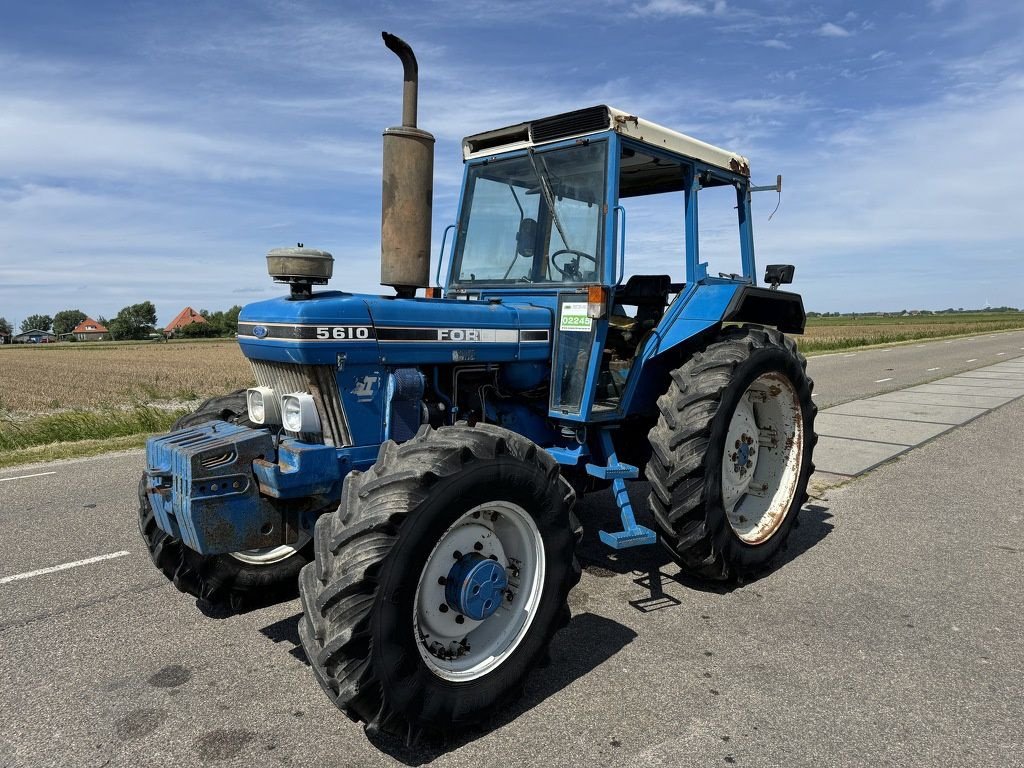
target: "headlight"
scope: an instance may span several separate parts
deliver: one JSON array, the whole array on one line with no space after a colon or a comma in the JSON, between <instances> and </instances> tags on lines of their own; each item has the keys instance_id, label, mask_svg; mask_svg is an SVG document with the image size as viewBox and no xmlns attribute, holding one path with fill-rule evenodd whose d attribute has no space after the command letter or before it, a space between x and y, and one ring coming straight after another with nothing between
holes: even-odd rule
<instances>
[{"instance_id":1,"label":"headlight","mask_svg":"<svg viewBox=\"0 0 1024 768\"><path fill-rule=\"evenodd\" d=\"M322 430L315 403L312 396L307 393L294 393L285 395L281 399L281 411L283 424L286 430L297 433L318 433Z\"/></svg>"},{"instance_id":2,"label":"headlight","mask_svg":"<svg viewBox=\"0 0 1024 768\"><path fill-rule=\"evenodd\" d=\"M268 387L256 387L247 390L247 403L249 420L256 424L275 426L281 424L281 417L279 403L277 397L272 389Z\"/></svg>"}]
</instances>

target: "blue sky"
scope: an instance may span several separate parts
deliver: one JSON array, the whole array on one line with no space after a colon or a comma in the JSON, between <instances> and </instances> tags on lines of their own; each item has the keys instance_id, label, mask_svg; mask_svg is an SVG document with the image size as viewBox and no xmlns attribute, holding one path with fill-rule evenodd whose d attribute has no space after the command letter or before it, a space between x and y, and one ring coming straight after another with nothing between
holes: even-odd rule
<instances>
[{"instance_id":1,"label":"blue sky","mask_svg":"<svg viewBox=\"0 0 1024 768\"><path fill-rule=\"evenodd\" d=\"M758 263L792 262L808 309L839 311L1024 304L1020 179L1024 164L1024 4L1012 2L803 3L742 0L591 0L581 3L426 0L414 3L286 2L3 2L0 11L0 314L11 320L72 307L108 317L130 302L153 300L164 323L183 306L219 309L281 293L265 274L265 251L299 241L331 251L336 259L334 288L378 292L381 129L400 122L401 66L379 39L382 28L408 39L418 54L421 76L420 125L436 135L434 252L445 224L454 219L462 168L459 141L466 134L597 103L608 103L748 156L759 184L784 174L783 206L769 223L774 195L755 198ZM678 264L676 231L650 228L645 212L630 217L630 251L645 268Z\"/></svg>"}]
</instances>

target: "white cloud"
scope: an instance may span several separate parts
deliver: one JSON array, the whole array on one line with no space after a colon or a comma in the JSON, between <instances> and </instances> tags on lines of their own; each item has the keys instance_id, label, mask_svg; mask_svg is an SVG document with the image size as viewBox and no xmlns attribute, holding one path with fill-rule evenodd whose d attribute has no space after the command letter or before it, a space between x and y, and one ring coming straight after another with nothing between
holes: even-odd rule
<instances>
[{"instance_id":1,"label":"white cloud","mask_svg":"<svg viewBox=\"0 0 1024 768\"><path fill-rule=\"evenodd\" d=\"M825 37L842 38L851 36L851 33L846 29L832 22L825 22L817 29L816 34Z\"/></svg>"},{"instance_id":2,"label":"white cloud","mask_svg":"<svg viewBox=\"0 0 1024 768\"><path fill-rule=\"evenodd\" d=\"M781 211L770 224L764 220L775 202L758 199L756 226L761 263L790 259L796 264L809 309L866 309L874 300L879 308L977 306L988 296L994 304L1019 305L1024 294L1024 277L1020 272L1020 222L1008 214L1007 201L1017 199L1017 179L1005 169L1024 167L1024 149L1018 139L1020 125L1024 124L1024 81L1006 80L970 96L949 96L922 106L865 113L815 151L761 158L754 169L781 170L786 177Z\"/></svg>"},{"instance_id":3,"label":"white cloud","mask_svg":"<svg viewBox=\"0 0 1024 768\"><path fill-rule=\"evenodd\" d=\"M763 47L781 50L790 50L793 48L787 43L778 39L770 39L762 42Z\"/></svg>"},{"instance_id":4,"label":"white cloud","mask_svg":"<svg viewBox=\"0 0 1024 768\"><path fill-rule=\"evenodd\" d=\"M636 14L642 16L662 16L695 17L706 16L709 12L707 7L703 4L686 0L648 0L648 2L638 5L634 5L633 9Z\"/></svg>"}]
</instances>

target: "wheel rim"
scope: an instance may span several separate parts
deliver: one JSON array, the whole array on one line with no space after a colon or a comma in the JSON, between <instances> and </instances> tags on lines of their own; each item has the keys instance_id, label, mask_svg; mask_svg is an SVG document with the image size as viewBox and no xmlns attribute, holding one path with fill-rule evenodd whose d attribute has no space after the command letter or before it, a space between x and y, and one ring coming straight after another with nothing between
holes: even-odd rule
<instances>
[{"instance_id":1,"label":"wheel rim","mask_svg":"<svg viewBox=\"0 0 1024 768\"><path fill-rule=\"evenodd\" d=\"M733 412L727 432L722 464L722 501L729 523L737 537L746 544L757 545L769 540L785 520L796 494L800 475L804 441L803 410L795 388L787 376L779 372L770 372L760 376L747 387Z\"/></svg>"},{"instance_id":2,"label":"wheel rim","mask_svg":"<svg viewBox=\"0 0 1024 768\"><path fill-rule=\"evenodd\" d=\"M299 538L294 544L252 549L228 553L235 559L247 564L261 566L272 565L292 557L310 541L311 534L304 530L299 533Z\"/></svg>"},{"instance_id":3,"label":"wheel rim","mask_svg":"<svg viewBox=\"0 0 1024 768\"><path fill-rule=\"evenodd\" d=\"M460 517L442 536L428 558L419 580L413 607L414 635L421 658L434 675L450 681L471 681L484 676L498 667L518 648L529 629L538 608L544 584L545 558L541 535L533 519L522 507L507 501L493 501L475 507ZM469 572L465 564L483 561L497 562L507 579L505 599L487 608L485 618L474 620L448 602L452 592L449 575Z\"/></svg>"}]
</instances>

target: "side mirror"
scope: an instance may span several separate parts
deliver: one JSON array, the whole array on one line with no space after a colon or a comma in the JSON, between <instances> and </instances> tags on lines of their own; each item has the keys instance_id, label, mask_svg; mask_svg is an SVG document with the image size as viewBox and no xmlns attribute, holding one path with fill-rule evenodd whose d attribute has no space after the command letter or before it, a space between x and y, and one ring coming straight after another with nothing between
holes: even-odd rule
<instances>
[{"instance_id":1,"label":"side mirror","mask_svg":"<svg viewBox=\"0 0 1024 768\"><path fill-rule=\"evenodd\" d=\"M795 271L795 266L783 264L775 264L773 265L767 265L765 271L764 282L769 283L772 289L777 289L780 284L789 284L793 282Z\"/></svg>"},{"instance_id":2,"label":"side mirror","mask_svg":"<svg viewBox=\"0 0 1024 768\"><path fill-rule=\"evenodd\" d=\"M530 218L523 218L520 223L516 238L516 253L520 256L532 258L534 255L537 237L537 221Z\"/></svg>"}]
</instances>

